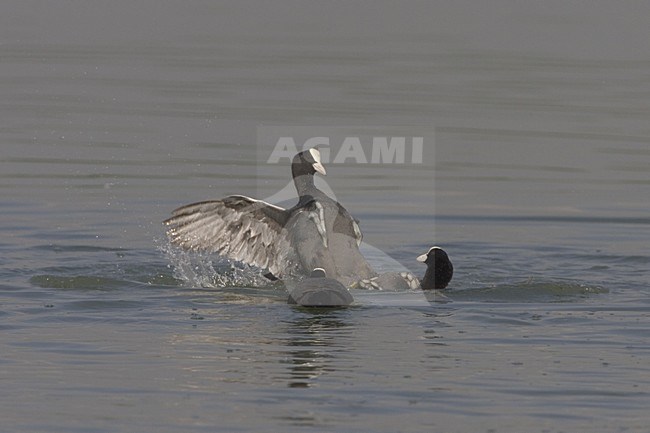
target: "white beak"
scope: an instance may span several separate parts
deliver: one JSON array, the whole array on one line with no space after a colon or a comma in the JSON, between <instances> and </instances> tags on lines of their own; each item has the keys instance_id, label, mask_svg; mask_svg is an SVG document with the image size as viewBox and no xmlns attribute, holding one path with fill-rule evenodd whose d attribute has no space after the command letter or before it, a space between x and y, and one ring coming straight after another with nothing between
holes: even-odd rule
<instances>
[{"instance_id":1,"label":"white beak","mask_svg":"<svg viewBox=\"0 0 650 433\"><path fill-rule=\"evenodd\" d=\"M321 163L322 162L314 162L312 165L313 167L316 171L317 172L324 176L326 175L326 171L324 167Z\"/></svg>"},{"instance_id":2,"label":"white beak","mask_svg":"<svg viewBox=\"0 0 650 433\"><path fill-rule=\"evenodd\" d=\"M424 262L426 261L428 256L426 255L428 254L423 254L419 256L415 259L420 262Z\"/></svg>"}]
</instances>

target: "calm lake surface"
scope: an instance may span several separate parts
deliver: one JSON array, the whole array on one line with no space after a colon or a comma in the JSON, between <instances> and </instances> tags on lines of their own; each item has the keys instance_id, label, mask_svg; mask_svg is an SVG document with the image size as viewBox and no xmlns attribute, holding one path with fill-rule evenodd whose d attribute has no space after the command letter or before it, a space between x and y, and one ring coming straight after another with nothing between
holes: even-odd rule
<instances>
[{"instance_id":1,"label":"calm lake surface","mask_svg":"<svg viewBox=\"0 0 650 433\"><path fill-rule=\"evenodd\" d=\"M36 2L11 0L0 8L0 432L434 432L646 432L650 423L650 53L649 6L636 2L553 2L527 6L514 2L313 2ZM456 268L446 303L428 302L420 293L356 292L353 308L313 311L288 306L282 286L259 287L259 276L211 257L182 254L167 245L161 221L182 204L238 193L265 198L289 185L289 166L267 170L261 134L270 125L284 132L375 131L386 136L425 136L423 164L362 164L352 159L327 165L327 185L360 222L371 263L381 269L407 268L422 276L424 269L414 258L435 244L446 248Z\"/></svg>"}]
</instances>

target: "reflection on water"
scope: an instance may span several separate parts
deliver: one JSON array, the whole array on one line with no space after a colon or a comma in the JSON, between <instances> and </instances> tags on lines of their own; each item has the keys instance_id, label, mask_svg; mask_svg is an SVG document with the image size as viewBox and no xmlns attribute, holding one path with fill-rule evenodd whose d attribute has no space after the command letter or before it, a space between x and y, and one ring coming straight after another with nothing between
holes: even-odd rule
<instances>
[{"instance_id":1,"label":"reflection on water","mask_svg":"<svg viewBox=\"0 0 650 433\"><path fill-rule=\"evenodd\" d=\"M350 333L349 325L333 311L324 312L312 311L306 316L300 317L288 323L287 335L288 339L286 344L291 365L290 369L291 379L288 385L291 388L307 388L313 386L315 379L324 374L336 370L336 357L345 352L345 346L353 343L353 337Z\"/></svg>"}]
</instances>

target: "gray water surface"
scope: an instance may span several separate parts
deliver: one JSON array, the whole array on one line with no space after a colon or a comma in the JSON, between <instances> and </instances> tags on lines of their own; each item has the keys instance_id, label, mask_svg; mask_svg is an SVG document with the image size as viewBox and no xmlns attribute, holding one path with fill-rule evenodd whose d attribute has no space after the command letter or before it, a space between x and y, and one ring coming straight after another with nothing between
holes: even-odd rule
<instances>
[{"instance_id":1,"label":"gray water surface","mask_svg":"<svg viewBox=\"0 0 650 433\"><path fill-rule=\"evenodd\" d=\"M359 2L281 2L2 2L0 17L0 428L4 432L227 432L242 431L423 432L645 432L650 421L649 255L650 231L650 54L647 5L631 2L545 2L546 6L508 2ZM413 259L435 243L447 250L457 270L444 303L428 303L419 293L355 292L355 306L338 310L308 310L288 306L282 285L259 287L259 276L210 256L189 256L170 249L160 222L181 204L238 193L259 197L287 186L289 175L261 175L257 133L265 125L377 128L430 135L424 164L329 164L327 181L339 200L360 220L365 242L420 276L425 269ZM371 256L374 266L388 270L395 263Z\"/></svg>"}]
</instances>

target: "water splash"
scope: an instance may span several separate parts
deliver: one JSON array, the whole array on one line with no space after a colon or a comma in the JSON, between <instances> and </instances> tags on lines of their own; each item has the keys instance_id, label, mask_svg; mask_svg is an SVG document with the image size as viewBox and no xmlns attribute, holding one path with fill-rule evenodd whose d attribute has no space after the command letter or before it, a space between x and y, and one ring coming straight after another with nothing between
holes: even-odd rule
<instances>
[{"instance_id":1,"label":"water splash","mask_svg":"<svg viewBox=\"0 0 650 433\"><path fill-rule=\"evenodd\" d=\"M168 258L174 277L184 282L188 285L196 287L214 288L235 287L266 287L271 285L271 281L263 275L263 270L237 262L226 259L213 254L198 252L188 252L172 245L167 239L162 240L155 240L158 249Z\"/></svg>"}]
</instances>

